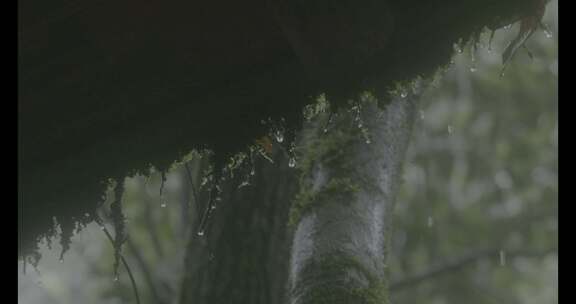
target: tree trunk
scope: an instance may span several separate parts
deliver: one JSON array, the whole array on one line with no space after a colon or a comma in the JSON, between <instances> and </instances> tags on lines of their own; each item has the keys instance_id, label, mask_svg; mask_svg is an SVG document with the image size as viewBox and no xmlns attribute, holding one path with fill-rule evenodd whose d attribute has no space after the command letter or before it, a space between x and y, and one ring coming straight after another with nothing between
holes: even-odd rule
<instances>
[{"instance_id":1,"label":"tree trunk","mask_svg":"<svg viewBox=\"0 0 576 304\"><path fill-rule=\"evenodd\" d=\"M295 231L292 245L289 284L290 304L343 303L388 303L387 278L387 255L390 237L390 223L396 190L400 180L402 164L414 119L415 103L409 98L398 98L380 109L374 101L364 101L349 111L342 110L333 115L326 131L316 126L304 133L300 165L301 174L299 192L292 208L290 221Z\"/></svg>"},{"instance_id":2,"label":"tree trunk","mask_svg":"<svg viewBox=\"0 0 576 304\"><path fill-rule=\"evenodd\" d=\"M254 174L249 180L250 185L242 186L251 170L239 170L234 177L223 185L221 201L216 202L216 208L209 220L203 236L198 235L198 225L194 225L194 232L190 236L186 261L186 267L180 300L180 304L268 304L283 303L288 275L288 267L289 253L287 229L287 216L296 186L294 169L289 167L285 153L276 148L273 157L274 163L259 157L255 159ZM201 201L207 201L206 197Z\"/></svg>"}]
</instances>

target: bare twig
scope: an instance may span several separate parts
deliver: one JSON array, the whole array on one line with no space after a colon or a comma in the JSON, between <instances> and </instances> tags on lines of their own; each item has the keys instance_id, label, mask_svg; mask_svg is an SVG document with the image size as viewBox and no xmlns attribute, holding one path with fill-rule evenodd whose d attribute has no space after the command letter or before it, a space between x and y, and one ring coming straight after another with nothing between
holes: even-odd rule
<instances>
[{"instance_id":1,"label":"bare twig","mask_svg":"<svg viewBox=\"0 0 576 304\"><path fill-rule=\"evenodd\" d=\"M457 271L467 266L488 258L492 258L499 255L503 250L509 258L520 257L541 257L551 253L557 252L557 248L551 248L544 250L538 251L521 249L517 250L504 250L497 248L491 248L470 253L460 257L456 258L449 262L432 267L429 269L417 274L406 276L406 277L391 283L390 289L394 291L398 291L415 286L429 279L456 271Z\"/></svg>"},{"instance_id":2,"label":"bare twig","mask_svg":"<svg viewBox=\"0 0 576 304\"><path fill-rule=\"evenodd\" d=\"M127 262L122 254L118 254L129 276L133 289L135 295L136 303L140 304L140 300L137 285L134 278L130 268ZM94 214L95 218L95 220L102 228L107 237L112 244L113 245L115 244L114 239L107 229L104 225L103 221L99 218L97 214Z\"/></svg>"}]
</instances>

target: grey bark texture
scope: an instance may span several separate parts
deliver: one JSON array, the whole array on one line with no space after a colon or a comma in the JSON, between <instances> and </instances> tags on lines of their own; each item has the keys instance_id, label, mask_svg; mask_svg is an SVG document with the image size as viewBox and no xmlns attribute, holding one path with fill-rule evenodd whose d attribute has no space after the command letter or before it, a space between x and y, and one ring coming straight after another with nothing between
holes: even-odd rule
<instances>
[{"instance_id":1,"label":"grey bark texture","mask_svg":"<svg viewBox=\"0 0 576 304\"><path fill-rule=\"evenodd\" d=\"M373 100L359 103L350 110L341 110L325 120L326 128L312 127L305 131L302 138L300 190L291 211L291 223L295 230L292 241L289 286L289 304L346 303L366 304L379 303L388 303L387 257L389 249L390 229L394 200L401 177L401 169L416 111L416 105L412 98L398 98L379 108Z\"/></svg>"},{"instance_id":2,"label":"grey bark texture","mask_svg":"<svg viewBox=\"0 0 576 304\"><path fill-rule=\"evenodd\" d=\"M291 201L296 190L295 170L288 167L288 160L281 150L275 149L272 163L263 158L255 159L254 174L249 177L249 185L242 186L251 170L242 170L222 185L222 199L216 202L216 208L208 220L204 235L198 235L198 225L194 225L188 244L185 265L186 269L182 284L180 299L180 304L276 304L283 303L285 295L289 254L289 240L286 223ZM200 208L206 208L207 195L205 190L200 200L204 202Z\"/></svg>"}]
</instances>

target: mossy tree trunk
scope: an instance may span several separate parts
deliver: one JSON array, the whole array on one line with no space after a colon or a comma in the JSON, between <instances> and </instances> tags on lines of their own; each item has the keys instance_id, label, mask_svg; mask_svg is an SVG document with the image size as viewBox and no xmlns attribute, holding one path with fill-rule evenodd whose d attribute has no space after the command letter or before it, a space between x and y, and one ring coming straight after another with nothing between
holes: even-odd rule
<instances>
[{"instance_id":1,"label":"mossy tree trunk","mask_svg":"<svg viewBox=\"0 0 576 304\"><path fill-rule=\"evenodd\" d=\"M303 133L300 167L300 189L290 214L290 223L295 230L292 243L289 285L289 304L346 303L366 304L379 303L388 303L387 278L387 259L390 236L390 224L396 190L401 178L401 169L415 114L416 106L411 97L399 98L380 108L372 101L361 102L350 110L342 110L332 115L326 129L315 125Z\"/></svg>"},{"instance_id":2,"label":"mossy tree trunk","mask_svg":"<svg viewBox=\"0 0 576 304\"><path fill-rule=\"evenodd\" d=\"M289 167L286 155L281 149L275 148L272 157L274 164L261 157L255 158L254 175L250 174L251 168L237 172L231 180L226 180L222 186L221 200L216 202L216 208L209 218L203 235L198 235L199 224L193 225L193 233L189 236L184 275L179 304L283 304L288 274L289 244L287 225L289 209L296 190L295 170ZM205 202L209 199L205 197L200 200ZM248 180L250 185L242 184Z\"/></svg>"}]
</instances>

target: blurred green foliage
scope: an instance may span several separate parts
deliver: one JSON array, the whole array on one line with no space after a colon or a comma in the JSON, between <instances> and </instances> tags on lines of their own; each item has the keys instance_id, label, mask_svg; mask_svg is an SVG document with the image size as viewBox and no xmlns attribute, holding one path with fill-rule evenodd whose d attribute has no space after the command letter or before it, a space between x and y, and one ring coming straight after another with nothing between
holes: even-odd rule
<instances>
[{"instance_id":1,"label":"blurred green foliage","mask_svg":"<svg viewBox=\"0 0 576 304\"><path fill-rule=\"evenodd\" d=\"M397 202L391 267L394 303L556 303L557 284L558 208L558 115L557 1L548 6L546 21L553 37L537 31L527 45L533 60L526 49L520 49L502 77L500 55L508 42L516 33L518 25L497 32L489 51L488 46L489 32L483 36L484 44L473 57L469 49L456 56L454 65L446 71L439 87L429 89L423 98L422 109L405 167L404 186Z\"/></svg>"}]
</instances>

